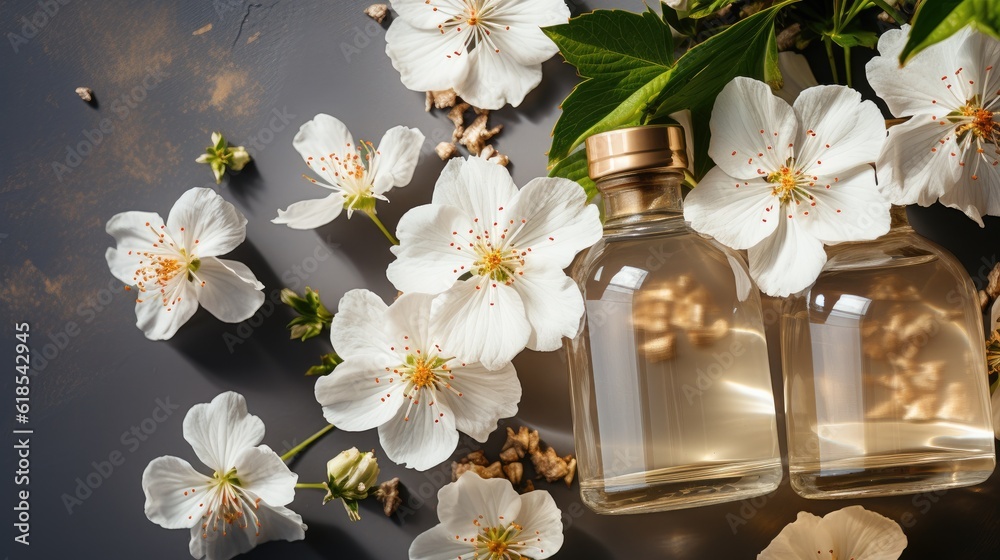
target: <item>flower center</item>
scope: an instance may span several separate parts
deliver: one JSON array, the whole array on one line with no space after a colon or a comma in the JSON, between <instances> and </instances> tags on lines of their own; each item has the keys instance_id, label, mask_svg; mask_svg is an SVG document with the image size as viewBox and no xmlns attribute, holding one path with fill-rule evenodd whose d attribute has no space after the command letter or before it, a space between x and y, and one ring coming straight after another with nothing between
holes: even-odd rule
<instances>
[{"instance_id":1,"label":"flower center","mask_svg":"<svg viewBox=\"0 0 1000 560\"><path fill-rule=\"evenodd\" d=\"M782 204L788 203L794 199L796 191L800 188L803 177L803 172L794 169L794 162L791 162L787 165L783 166L778 170L771 173L767 176L767 181L775 185L772 189L772 196L776 196Z\"/></svg>"},{"instance_id":2,"label":"flower center","mask_svg":"<svg viewBox=\"0 0 1000 560\"><path fill-rule=\"evenodd\" d=\"M208 491L213 494L206 513L202 515L202 538L207 539L209 535L209 531L214 532L222 531L222 536L227 536L233 527L240 529L247 529L252 522L259 537L261 524L256 512L259 508L260 498L251 499L245 490L240 487L241 482L237 475L235 468L226 473L215 472ZM205 507L204 503L199 507Z\"/></svg>"},{"instance_id":3,"label":"flower center","mask_svg":"<svg viewBox=\"0 0 1000 560\"><path fill-rule=\"evenodd\" d=\"M416 387L421 388L433 385L436 379L436 375L423 359L419 359L410 376L410 382Z\"/></svg>"},{"instance_id":4,"label":"flower center","mask_svg":"<svg viewBox=\"0 0 1000 560\"><path fill-rule=\"evenodd\" d=\"M165 226L161 224L159 232L147 221L146 226L155 236L155 240L147 250L132 250L127 254L139 257L138 266L134 273L133 282L141 294L154 293L158 292L157 296L168 311L181 300L176 294L181 284L179 282L171 286L176 276L184 271L189 282L197 279L196 272L200 269L201 261L197 256L180 246L166 233ZM141 303L145 300L141 295L137 302Z\"/></svg>"},{"instance_id":5,"label":"flower center","mask_svg":"<svg viewBox=\"0 0 1000 560\"><path fill-rule=\"evenodd\" d=\"M524 265L523 255L516 249L512 247L494 247L490 244L477 247L478 258L474 263L477 274L507 284L513 283L514 277L519 273L519 269Z\"/></svg>"},{"instance_id":6,"label":"flower center","mask_svg":"<svg viewBox=\"0 0 1000 560\"><path fill-rule=\"evenodd\" d=\"M981 106L978 97L970 101L958 111L963 119L959 119L963 122L957 127L957 132L959 136L966 134L971 132L976 138L987 142L994 143L1000 128L995 120L993 112Z\"/></svg>"},{"instance_id":7,"label":"flower center","mask_svg":"<svg viewBox=\"0 0 1000 560\"><path fill-rule=\"evenodd\" d=\"M360 140L356 148L349 143L343 155L336 152L326 155L308 156L306 162L308 167L322 176L333 184L329 186L345 195L345 207L351 210L369 211L375 208L375 199L379 197L373 193L373 180L378 162L376 156L380 154L371 142ZM306 179L315 184L321 183L303 174Z\"/></svg>"},{"instance_id":8,"label":"flower center","mask_svg":"<svg viewBox=\"0 0 1000 560\"><path fill-rule=\"evenodd\" d=\"M474 543L475 551L474 557L489 560L505 560L520 559L524 557L510 547L524 544L516 539L524 528L516 523L512 523L506 526L499 526L482 528Z\"/></svg>"}]
</instances>

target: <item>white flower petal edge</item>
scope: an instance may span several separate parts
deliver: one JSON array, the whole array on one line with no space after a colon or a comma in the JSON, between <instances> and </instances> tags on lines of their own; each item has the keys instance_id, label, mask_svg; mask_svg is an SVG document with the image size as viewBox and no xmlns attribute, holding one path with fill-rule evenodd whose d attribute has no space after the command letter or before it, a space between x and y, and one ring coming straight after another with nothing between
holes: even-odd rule
<instances>
[{"instance_id":1,"label":"white flower petal edge","mask_svg":"<svg viewBox=\"0 0 1000 560\"><path fill-rule=\"evenodd\" d=\"M185 460L168 456L155 458L143 472L142 485L146 499L145 512L149 520L167 529L191 529L189 551L195 559L227 560L270 540L302 540L306 529L300 516L282 506L292 502L297 477L267 445L258 445L264 434L264 427L260 419L248 413L245 399L237 393L227 392L219 395L210 403L196 405L189 410L184 422L184 437L194 448L197 455L213 472L213 476L201 475Z\"/></svg>"},{"instance_id":2,"label":"white flower petal edge","mask_svg":"<svg viewBox=\"0 0 1000 560\"><path fill-rule=\"evenodd\" d=\"M390 460L418 470L427 470L447 460L457 447L459 430L484 443L500 419L515 416L521 396L521 388L514 367L509 364L490 372L482 364L457 359L453 350L454 330L433 313L434 295L407 292L387 307L378 296L366 290L352 290L343 297L331 326L333 347L344 360L332 373L317 380L315 394L326 418L343 430L360 431L377 428L383 449Z\"/></svg>"},{"instance_id":3,"label":"white flower petal edge","mask_svg":"<svg viewBox=\"0 0 1000 560\"><path fill-rule=\"evenodd\" d=\"M877 162L879 182L893 203L929 205L938 200L944 205L960 210L983 227L982 215L1000 215L1000 77L993 67L1000 59L1000 41L967 27L945 40L924 50L905 66L899 67L898 58L911 28L907 25L899 30L890 30L881 36L878 45L880 54L866 65L869 82L896 117L912 117L909 122L892 128L885 146Z\"/></svg>"},{"instance_id":4,"label":"white flower petal edge","mask_svg":"<svg viewBox=\"0 0 1000 560\"><path fill-rule=\"evenodd\" d=\"M173 206L166 222L157 214L146 212L126 212L115 215L107 223L106 230L116 241L116 247L106 250L106 259L112 274L130 288L135 285L138 293L136 303L137 326L152 340L169 339L196 311L200 303L221 321L238 323L252 316L264 301L263 286L246 266L238 262L214 258L232 250L245 240L247 219L232 205L210 188L194 188L184 193Z\"/></svg>"},{"instance_id":5,"label":"white flower petal edge","mask_svg":"<svg viewBox=\"0 0 1000 560\"><path fill-rule=\"evenodd\" d=\"M582 295L562 271L577 253L599 241L603 232L597 207L586 204L586 195L578 185L565 179L539 178L518 191L506 169L478 158L452 159L441 173L430 205L410 209L401 219L396 232L401 244L392 249L397 258L387 269L387 277L399 291L440 294L433 312L438 321L447 323L452 333L453 352L462 360L481 363L489 369L501 368L526 346L543 352L560 347L562 337L575 335L583 312Z\"/></svg>"},{"instance_id":6,"label":"white flower petal edge","mask_svg":"<svg viewBox=\"0 0 1000 560\"><path fill-rule=\"evenodd\" d=\"M409 550L409 560L445 560L459 558L529 557L540 560L551 557L558 552L564 541L561 512L548 492L537 490L519 495L505 479L483 479L471 472L465 472L457 481L443 487L438 494L438 512L441 523L416 537Z\"/></svg>"},{"instance_id":7,"label":"white flower petal edge","mask_svg":"<svg viewBox=\"0 0 1000 560\"><path fill-rule=\"evenodd\" d=\"M784 296L807 288L820 273L827 259L822 244L875 239L889 230L891 206L878 189L870 162L886 140L884 125L877 107L849 88L838 86L818 86L804 90L791 107L774 95L765 83L746 78L736 78L723 89L716 101L711 121L712 136L709 152L716 164L685 200L684 216L693 228L735 249L748 249L751 275L762 291L773 296Z\"/></svg>"},{"instance_id":8,"label":"white flower petal edge","mask_svg":"<svg viewBox=\"0 0 1000 560\"><path fill-rule=\"evenodd\" d=\"M508 104L517 107L527 94L539 84L542 76L541 63L553 56L558 50L554 43L546 37L540 28L567 22L570 16L569 8L562 0L394 0L391 4L399 16L386 33L386 52L407 88L416 91L453 89L466 101L478 108L497 110Z\"/></svg>"},{"instance_id":9,"label":"white flower petal edge","mask_svg":"<svg viewBox=\"0 0 1000 560\"><path fill-rule=\"evenodd\" d=\"M355 210L374 211L375 199L386 200L384 193L395 187L405 187L412 178L425 137L419 130L398 126L387 131L377 147L372 143L361 140L356 142L344 123L328 114L318 114L311 120L302 125L293 140L293 145L310 169L319 179L305 176L311 183L335 192L325 198L294 203L285 210L278 209L278 217L271 222L302 230L316 228L331 222L346 208L349 219Z\"/></svg>"},{"instance_id":10,"label":"white flower petal edge","mask_svg":"<svg viewBox=\"0 0 1000 560\"><path fill-rule=\"evenodd\" d=\"M851 506L831 513L821 518L806 512L800 512L796 521L786 526L764 551L757 556L757 560L816 560L818 551L823 551L823 558L849 558L855 560L897 560L907 545L907 539L897 523L883 516L858 506Z\"/></svg>"}]
</instances>

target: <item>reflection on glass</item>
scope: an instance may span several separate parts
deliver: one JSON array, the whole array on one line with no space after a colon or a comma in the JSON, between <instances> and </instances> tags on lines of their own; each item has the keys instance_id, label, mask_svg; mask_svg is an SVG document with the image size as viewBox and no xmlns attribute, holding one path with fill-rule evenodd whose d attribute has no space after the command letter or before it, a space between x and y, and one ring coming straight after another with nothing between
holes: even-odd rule
<instances>
[{"instance_id":1,"label":"reflection on glass","mask_svg":"<svg viewBox=\"0 0 1000 560\"><path fill-rule=\"evenodd\" d=\"M782 325L782 349L785 377L790 477L794 490L807 498L828 498L920 492L980 483L992 473L995 460L984 355L982 322L971 281L954 258L915 234L904 222L882 240L831 247L829 264L811 289L785 302Z\"/></svg>"}]
</instances>

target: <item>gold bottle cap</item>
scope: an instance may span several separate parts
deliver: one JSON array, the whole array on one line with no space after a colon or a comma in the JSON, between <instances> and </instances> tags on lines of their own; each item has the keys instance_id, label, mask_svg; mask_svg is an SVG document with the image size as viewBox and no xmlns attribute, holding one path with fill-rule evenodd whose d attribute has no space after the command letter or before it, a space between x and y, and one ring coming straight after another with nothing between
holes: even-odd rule
<instances>
[{"instance_id":1,"label":"gold bottle cap","mask_svg":"<svg viewBox=\"0 0 1000 560\"><path fill-rule=\"evenodd\" d=\"M652 169L671 169L682 170L688 167L684 129L678 125L653 125L628 128L598 134L588 137L585 144L590 178L594 180L625 172Z\"/></svg>"}]
</instances>

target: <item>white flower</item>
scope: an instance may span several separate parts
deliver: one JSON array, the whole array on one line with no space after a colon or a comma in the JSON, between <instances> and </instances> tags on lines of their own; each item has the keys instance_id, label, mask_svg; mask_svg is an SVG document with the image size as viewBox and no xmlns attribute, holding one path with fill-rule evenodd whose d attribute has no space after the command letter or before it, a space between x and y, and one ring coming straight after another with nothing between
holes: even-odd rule
<instances>
[{"instance_id":1,"label":"white flower","mask_svg":"<svg viewBox=\"0 0 1000 560\"><path fill-rule=\"evenodd\" d=\"M377 147L370 142L356 141L343 122L329 115L320 114L305 123L293 139L293 145L319 180L306 176L309 181L321 187L332 190L333 194L321 199L307 200L293 204L286 210L278 210L278 217L271 221L276 224L285 224L294 229L313 229L328 223L337 217L346 206L349 219L355 210L373 213L376 199L387 200L384 195L390 189L407 185L412 178L425 137L419 130L398 126L387 131Z\"/></svg>"},{"instance_id":2,"label":"white flower","mask_svg":"<svg viewBox=\"0 0 1000 560\"><path fill-rule=\"evenodd\" d=\"M227 560L267 541L280 540L294 541L303 539L306 527L299 515L284 507L293 499L297 477L267 445L259 445L265 433L264 423L257 417L249 414L243 396L233 392L219 394L211 403L194 405L184 419L183 434L201 461L214 472L211 476L200 474L185 460L171 456L158 457L148 465L142 476L142 486L146 497L145 513L149 520L167 529L190 529L191 535L189 550L195 559Z\"/></svg>"},{"instance_id":3,"label":"white flower","mask_svg":"<svg viewBox=\"0 0 1000 560\"><path fill-rule=\"evenodd\" d=\"M867 510L860 506L851 506L831 513L821 518L807 512L800 512L796 521L786 526L756 559L760 560L897 560L907 545L907 540L897 523L881 515Z\"/></svg>"},{"instance_id":4,"label":"white flower","mask_svg":"<svg viewBox=\"0 0 1000 560\"><path fill-rule=\"evenodd\" d=\"M263 286L246 265L239 262L216 258L230 252L243 242L246 236L246 218L230 203L209 188L194 188L184 193L173 206L166 222L156 213L134 211L117 214L108 221L106 231L116 239L117 247L106 250L106 258L112 274L127 286L135 286L138 291L136 307L137 325L150 340L170 339L201 305L223 322L236 323L249 319L264 302Z\"/></svg>"},{"instance_id":5,"label":"white flower","mask_svg":"<svg viewBox=\"0 0 1000 560\"><path fill-rule=\"evenodd\" d=\"M549 492L538 490L519 495L506 479L484 479L471 472L466 472L455 482L442 487L438 494L437 512L441 523L416 537L409 549L409 560L447 560L460 559L505 560L527 558L540 560L551 557L561 548L564 538L560 512Z\"/></svg>"},{"instance_id":6,"label":"white flower","mask_svg":"<svg viewBox=\"0 0 1000 560\"><path fill-rule=\"evenodd\" d=\"M578 287L563 272L578 252L596 243L603 234L597 207L586 204L586 194L577 184L562 178L537 178L518 191L506 169L478 158L452 159L441 173L430 204L411 209L400 220L397 231L401 244L392 249L397 258L387 269L387 276L399 291L442 294L434 303L433 316L451 333L450 350L464 360L479 361L492 370L508 362L526 346L546 352L560 347L563 336L575 336L585 307Z\"/></svg>"},{"instance_id":7,"label":"white flower","mask_svg":"<svg viewBox=\"0 0 1000 560\"><path fill-rule=\"evenodd\" d=\"M512 364L491 372L478 363L466 363L454 358L453 335L448 324L432 317L431 311L433 296L415 293L402 295L388 308L377 295L365 290L352 290L344 296L331 325L331 339L335 349L344 360L333 372L317 380L315 393L327 419L341 430L360 431L378 427L380 442L389 460L420 470L426 470L443 462L455 451L460 431L483 443L495 429L499 419L515 415L522 390Z\"/></svg>"},{"instance_id":8,"label":"white flower","mask_svg":"<svg viewBox=\"0 0 1000 560\"><path fill-rule=\"evenodd\" d=\"M722 243L736 249L748 249L751 274L762 290L772 296L785 296L810 286L827 262L823 244L873 239L889 231L889 205L877 188L871 163L885 140L884 120L874 103L861 100L860 94L844 86L818 86L804 90L796 99L794 108L772 94L768 84L747 78L736 78L723 89L716 101L710 123L712 133L709 154L718 167L711 169L686 199L684 215L695 230L712 236Z\"/></svg>"},{"instance_id":9,"label":"white flower","mask_svg":"<svg viewBox=\"0 0 1000 560\"><path fill-rule=\"evenodd\" d=\"M889 30L881 36L878 45L880 55L872 59L866 67L869 82L896 117L911 116L910 121L890 128L887 142L877 162L878 180L891 202L902 205L916 203L926 207L938 200L946 206L958 209L983 226L982 215L1000 215L1000 150L997 145L1000 134L1000 71L994 71L993 65L1000 63L1000 41L967 27L919 54L901 69L897 59L908 37L909 25L900 30Z\"/></svg>"},{"instance_id":10,"label":"white flower","mask_svg":"<svg viewBox=\"0 0 1000 560\"><path fill-rule=\"evenodd\" d=\"M517 107L526 95L540 83L542 74L541 64L558 52L557 47L539 28L568 22L571 13L563 0L392 0L392 6L398 14L386 34L386 51L406 88L420 92L452 89L467 102L478 108L499 109L508 103Z\"/></svg>"}]
</instances>

